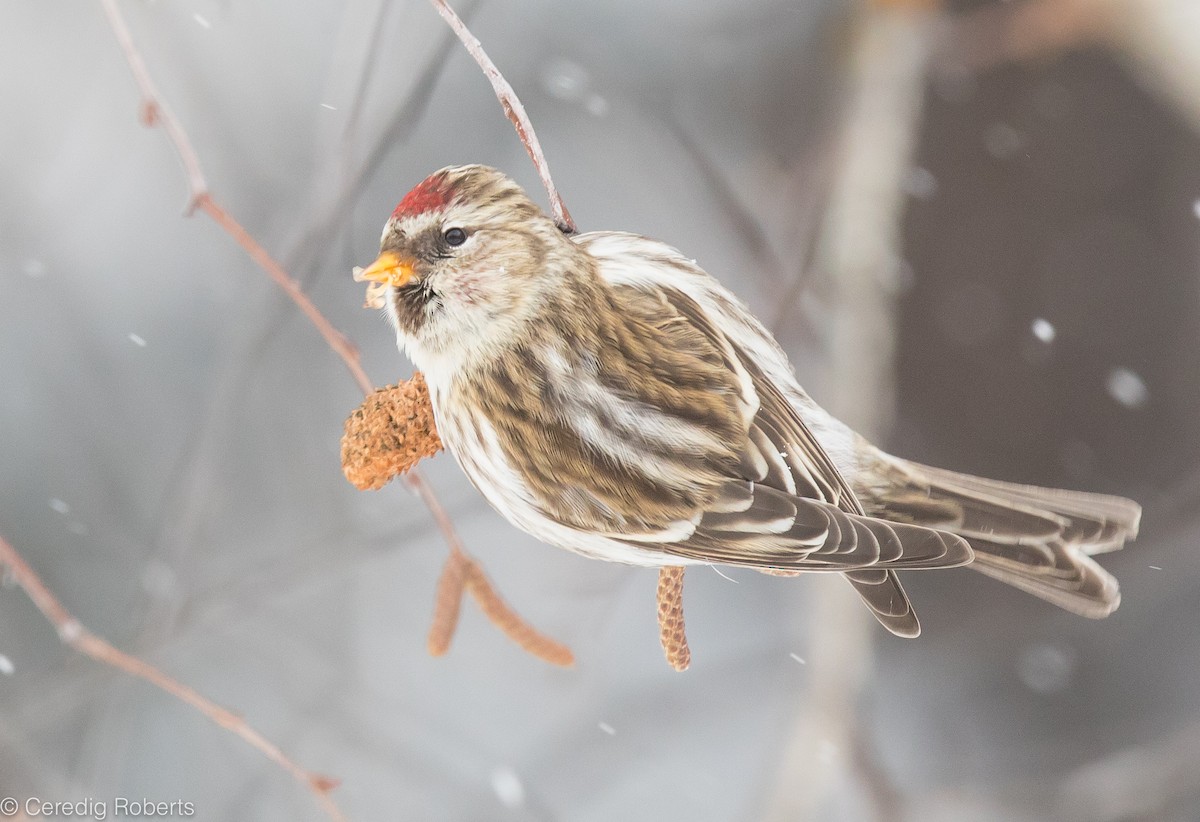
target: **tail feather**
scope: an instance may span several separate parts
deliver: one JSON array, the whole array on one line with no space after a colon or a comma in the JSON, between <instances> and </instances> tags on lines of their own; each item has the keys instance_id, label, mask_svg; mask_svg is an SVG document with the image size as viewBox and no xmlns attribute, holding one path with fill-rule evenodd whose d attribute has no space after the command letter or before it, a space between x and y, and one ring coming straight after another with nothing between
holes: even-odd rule
<instances>
[{"instance_id":1,"label":"tail feather","mask_svg":"<svg viewBox=\"0 0 1200 822\"><path fill-rule=\"evenodd\" d=\"M1136 538L1140 527L1141 507L1134 501L1116 496L1011 483L910 463L939 488L981 499L986 499L1044 517L1067 521L1060 537L1067 543L1077 545L1089 555L1120 549L1126 542Z\"/></svg>"},{"instance_id":2,"label":"tail feather","mask_svg":"<svg viewBox=\"0 0 1200 822\"><path fill-rule=\"evenodd\" d=\"M921 465L888 456L883 459L889 482L877 497L863 499L869 513L890 520L918 524L955 533L967 539L976 555L970 567L1075 613L1092 618L1106 617L1120 605L1118 581L1089 557L1095 554L1116 550L1137 535L1142 510L1135 502L1120 497L1008 483Z\"/></svg>"},{"instance_id":3,"label":"tail feather","mask_svg":"<svg viewBox=\"0 0 1200 822\"><path fill-rule=\"evenodd\" d=\"M1064 609L1088 618L1103 618L1115 611L1121 599L1117 580L1087 555L1060 544L1055 547L1068 559L1072 571L1071 575L1047 574L1012 559L1007 552L1009 547L983 541L971 540L976 552L975 562L969 567L1046 600Z\"/></svg>"}]
</instances>

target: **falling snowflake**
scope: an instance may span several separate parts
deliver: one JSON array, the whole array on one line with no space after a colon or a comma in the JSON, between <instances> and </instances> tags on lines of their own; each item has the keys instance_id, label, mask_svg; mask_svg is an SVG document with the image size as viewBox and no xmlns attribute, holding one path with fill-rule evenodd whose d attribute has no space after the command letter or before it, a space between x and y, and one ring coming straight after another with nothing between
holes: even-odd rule
<instances>
[{"instance_id":1,"label":"falling snowflake","mask_svg":"<svg viewBox=\"0 0 1200 822\"><path fill-rule=\"evenodd\" d=\"M1106 383L1107 390L1111 397L1126 408L1139 408L1145 405L1148 399L1148 390L1144 381L1136 372L1124 367L1118 367L1110 371Z\"/></svg>"},{"instance_id":2,"label":"falling snowflake","mask_svg":"<svg viewBox=\"0 0 1200 822\"><path fill-rule=\"evenodd\" d=\"M1055 326L1047 320L1043 318L1036 318L1031 325L1031 330L1035 337L1042 342L1048 344L1054 341L1057 332Z\"/></svg>"},{"instance_id":3,"label":"falling snowflake","mask_svg":"<svg viewBox=\"0 0 1200 822\"><path fill-rule=\"evenodd\" d=\"M543 87L548 94L562 101L575 103L585 100L590 87L590 78L586 70L579 64L566 59L557 59L550 62L543 70L541 79Z\"/></svg>"},{"instance_id":4,"label":"falling snowflake","mask_svg":"<svg viewBox=\"0 0 1200 822\"><path fill-rule=\"evenodd\" d=\"M491 776L491 783L494 791L502 804L508 808L513 809L523 806L525 799L525 789L519 777L511 767L502 766L495 769Z\"/></svg>"},{"instance_id":5,"label":"falling snowflake","mask_svg":"<svg viewBox=\"0 0 1200 822\"><path fill-rule=\"evenodd\" d=\"M1075 669L1075 655L1071 650L1048 644L1035 644L1023 651L1017 665L1019 679L1030 689L1036 693L1047 694L1063 691L1068 687Z\"/></svg>"},{"instance_id":6,"label":"falling snowflake","mask_svg":"<svg viewBox=\"0 0 1200 822\"><path fill-rule=\"evenodd\" d=\"M997 159L1008 159L1017 153L1026 143L1025 137L1013 127L1004 123L995 123L987 129L984 140L987 152Z\"/></svg>"},{"instance_id":7,"label":"falling snowflake","mask_svg":"<svg viewBox=\"0 0 1200 822\"><path fill-rule=\"evenodd\" d=\"M923 167L915 166L907 170L903 180L902 185L904 192L915 199L927 200L935 196L938 190L938 181L931 171Z\"/></svg>"}]
</instances>

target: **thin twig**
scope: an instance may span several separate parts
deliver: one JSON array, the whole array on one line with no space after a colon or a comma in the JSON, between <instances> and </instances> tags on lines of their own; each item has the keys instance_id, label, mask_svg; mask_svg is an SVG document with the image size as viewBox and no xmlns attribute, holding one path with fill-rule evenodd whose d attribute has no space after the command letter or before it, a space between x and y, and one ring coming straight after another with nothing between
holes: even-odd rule
<instances>
[{"instance_id":1,"label":"thin twig","mask_svg":"<svg viewBox=\"0 0 1200 822\"><path fill-rule=\"evenodd\" d=\"M206 192L196 199L196 206L210 217L241 246L256 264L281 288L299 309L306 315L334 352L341 358L357 384L364 394L370 394L375 388L362 368L358 349L348 338L328 321L294 279L263 248L250 233Z\"/></svg>"},{"instance_id":2,"label":"thin twig","mask_svg":"<svg viewBox=\"0 0 1200 822\"><path fill-rule=\"evenodd\" d=\"M199 206L201 198L207 194L208 186L195 151L180 123L162 100L142 58L134 43L130 32L114 0L100 0L110 24L142 95L142 121L146 126L162 125L175 148L185 170L189 189L187 206L185 212L190 215Z\"/></svg>"},{"instance_id":3,"label":"thin twig","mask_svg":"<svg viewBox=\"0 0 1200 822\"><path fill-rule=\"evenodd\" d=\"M331 245L336 225L342 223L354 199L358 196L389 154L396 146L405 142L422 117L433 97L439 75L443 71L457 41L453 31L447 29L431 57L417 75L407 98L395 108L387 125L382 129L361 161L342 176L335 193L316 209L317 216L309 220L297 236L292 248L282 258L295 263ZM463 18L469 20L482 3L472 2L463 6ZM359 101L356 97L351 113L359 107ZM300 280L307 281L303 274Z\"/></svg>"},{"instance_id":4,"label":"thin twig","mask_svg":"<svg viewBox=\"0 0 1200 822\"><path fill-rule=\"evenodd\" d=\"M532 125L514 90L485 52L480 42L445 0L430 0L437 11L450 26L487 77L506 115L516 129L519 138L526 149L537 170L547 194L555 220L560 230L567 234L574 234L578 230L552 180L548 165Z\"/></svg>"},{"instance_id":5,"label":"thin twig","mask_svg":"<svg viewBox=\"0 0 1200 822\"><path fill-rule=\"evenodd\" d=\"M329 794L338 784L338 780L308 771L286 756L279 747L272 743L233 712L213 702L145 661L121 651L87 629L57 599L15 549L0 536L0 564L15 583L24 590L34 604L58 632L60 639L71 648L99 662L141 679L190 705L216 724L233 733L290 773L295 779L311 790L326 813L334 820L346 820Z\"/></svg>"},{"instance_id":6,"label":"thin twig","mask_svg":"<svg viewBox=\"0 0 1200 822\"><path fill-rule=\"evenodd\" d=\"M310 320L331 348L342 360L365 396L373 392L373 384L362 368L357 347L328 321L312 302L294 278L258 243L256 239L210 195L195 151L185 131L161 100L114 0L101 0L119 43L143 96L143 112L155 112L155 116L142 119L147 126L163 124L187 171L192 209L199 208L233 238ZM456 562L455 553L465 554L453 525L425 480L414 470L407 475L407 480L429 507L452 552L448 562ZM497 623L499 628L512 637L515 630L522 637L539 634L516 617L516 622ZM489 584L482 572L472 586L472 591L486 588ZM494 591L486 590L482 594L497 601L501 600ZM455 593L461 598L466 589L460 587ZM537 144L530 128L528 133Z\"/></svg>"},{"instance_id":7,"label":"thin twig","mask_svg":"<svg viewBox=\"0 0 1200 822\"><path fill-rule=\"evenodd\" d=\"M757 213L743 203L734 186L699 143L678 120L669 115L664 115L661 120L667 132L676 140L693 162L722 213L728 216L730 223L745 247L763 269L762 274L771 281L778 282L784 280L785 265L775 252L770 239Z\"/></svg>"},{"instance_id":8,"label":"thin twig","mask_svg":"<svg viewBox=\"0 0 1200 822\"><path fill-rule=\"evenodd\" d=\"M819 263L819 237L823 216L826 212L833 187L839 155L838 140L840 136L836 128L828 127L816 138L816 143L797 166L809 169L802 183L797 204L789 212L793 228L792 251L787 255L797 261L777 300L775 312L769 325L772 334L778 335L795 313L796 304L810 285Z\"/></svg>"}]
</instances>

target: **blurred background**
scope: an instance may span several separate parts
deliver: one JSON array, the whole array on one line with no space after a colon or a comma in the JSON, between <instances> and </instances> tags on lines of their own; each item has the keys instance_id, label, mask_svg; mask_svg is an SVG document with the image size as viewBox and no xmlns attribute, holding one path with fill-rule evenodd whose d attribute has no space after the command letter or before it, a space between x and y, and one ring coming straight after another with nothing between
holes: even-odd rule
<instances>
[{"instance_id":1,"label":"blurred background","mask_svg":"<svg viewBox=\"0 0 1200 822\"><path fill-rule=\"evenodd\" d=\"M517 611L574 650L576 666L558 670L523 653L468 604L450 654L431 659L424 643L445 546L425 507L400 484L361 494L343 480L337 451L342 422L362 396L317 333L230 238L202 214L185 219L186 179L165 134L139 125L139 94L98 2L0 4L0 460L0 530L84 625L237 712L304 766L343 780L333 797L353 820L1042 820L1195 822L1200 816L1200 8L1193 0L1014 0L1010 2L621 0L583 4L482 0L458 6L529 109L561 192L582 230L629 230L670 241L733 289L776 330L813 397L899 455L996 478L1128 495L1145 505L1143 536L1104 563L1121 579L1125 604L1104 622L1085 621L965 569L905 576L925 632L903 641L879 629L840 580L692 569L685 598L693 668L678 675L663 662L655 618L655 573L584 560L533 541L491 511L445 454L422 465L472 551ZM301 281L318 306L362 348L365 369L380 386L412 372L349 270L374 259L380 230L396 201L426 174L444 165L479 161L504 168L544 202L536 177L484 78L426 2L122 1L120 5L161 93L191 136L215 197ZM311 794L254 750L171 697L66 649L20 589L0 588L0 797L190 800L201 820L323 820Z\"/></svg>"}]
</instances>

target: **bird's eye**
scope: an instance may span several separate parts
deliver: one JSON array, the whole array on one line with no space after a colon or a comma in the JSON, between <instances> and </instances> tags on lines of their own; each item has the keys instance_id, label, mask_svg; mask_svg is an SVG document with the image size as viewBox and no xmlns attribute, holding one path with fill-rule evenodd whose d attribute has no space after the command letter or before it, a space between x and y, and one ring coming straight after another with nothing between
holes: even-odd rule
<instances>
[{"instance_id":1,"label":"bird's eye","mask_svg":"<svg viewBox=\"0 0 1200 822\"><path fill-rule=\"evenodd\" d=\"M460 246L467 240L467 233L461 228L454 227L446 230L443 236L446 243L451 246Z\"/></svg>"}]
</instances>

